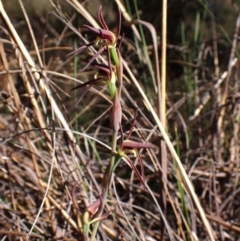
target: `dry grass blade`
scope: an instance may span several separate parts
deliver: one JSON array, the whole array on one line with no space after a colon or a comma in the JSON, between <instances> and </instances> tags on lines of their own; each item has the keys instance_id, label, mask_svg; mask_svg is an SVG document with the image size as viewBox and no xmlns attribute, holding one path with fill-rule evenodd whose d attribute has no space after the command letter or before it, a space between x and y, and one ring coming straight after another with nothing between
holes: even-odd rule
<instances>
[{"instance_id":1,"label":"dry grass blade","mask_svg":"<svg viewBox=\"0 0 240 241\"><path fill-rule=\"evenodd\" d=\"M0 2L0 12L3 19L12 38L13 45L16 46L15 50L19 65L22 70L22 75L27 92L30 97L34 112L39 125L45 135L46 140L46 144L51 154L49 154L53 157L50 171L48 180L48 184L45 192L42 185L41 191L46 193L42 200L42 204L39 210L39 213L33 223L32 227L29 231L29 235L31 235L32 230L35 226L41 212L44 204L49 216L52 229L54 233L58 233L56 225L54 212L51 211L49 202L47 197L51 179L53 169L54 161L56 165L55 152L55 142L49 134L46 124L39 106L37 101L34 95L34 89L31 85L27 76L25 66L23 65L27 64L30 71L32 72L33 76L39 85L41 90L45 93L48 98L51 105L53 111L56 115L58 119L62 124L67 131L67 135L72 143L76 143L75 139L67 123L53 98L49 88L46 84L46 73L42 72L40 75L41 70L38 69L32 59L29 53L26 49L19 36L15 30L3 7L2 2ZM24 118L24 112L25 112L22 108L21 102L13 83L11 80L11 76L9 74L8 79L10 84L11 82L10 88L14 97L17 108L16 112L18 112L20 121L23 125L25 131L27 131ZM30 139L28 135L26 135L26 138L30 153L32 153L32 157L34 164L36 173L39 180L40 188L42 184L41 177L35 154L36 148ZM2 58L4 65L6 71L9 72L9 70L7 63L6 58ZM80 175L76 176L76 172L74 172L73 175L76 181L82 180ZM76 147L77 151L83 162L84 160L82 154L77 145ZM22 56L24 56L26 63L23 62ZM4 57L3 47L2 49L2 57ZM53 132L53 139L55 135ZM51 147L53 142L53 148ZM91 173L90 169L88 173ZM22 7L24 9L23 4ZM32 36L34 38L33 33ZM86 197L86 193L84 196ZM87 200L86 203L87 206Z\"/></svg>"},{"instance_id":2,"label":"dry grass blade","mask_svg":"<svg viewBox=\"0 0 240 241\"><path fill-rule=\"evenodd\" d=\"M234 61L235 52L237 48L237 41L240 28L240 13L237 19L235 31L234 38L233 40L231 52L229 60L228 69L228 76L226 80L225 85L223 96L221 101L221 105L224 105L226 102L227 97L228 93L230 76L231 76L232 70L234 66L236 61ZM224 107L221 111L220 117L218 121L218 129L219 133L223 131L221 131L222 127L222 124L225 112L225 111Z\"/></svg>"},{"instance_id":3,"label":"dry grass blade","mask_svg":"<svg viewBox=\"0 0 240 241\"><path fill-rule=\"evenodd\" d=\"M161 89L160 87L161 93L161 103L159 104L161 111L158 112L161 113L161 121L164 128L167 129L166 120L166 77L167 79L166 73L166 69L167 65L166 61L167 45L167 0L164 0L162 3L162 34L161 41L162 45L161 68Z\"/></svg>"},{"instance_id":4,"label":"dry grass blade","mask_svg":"<svg viewBox=\"0 0 240 241\"><path fill-rule=\"evenodd\" d=\"M100 28L99 24L95 21L95 20L82 5L79 1L75 0L67 0L68 3L74 7L74 9L75 9L81 14L82 14L83 17L86 18L91 25L96 28Z\"/></svg>"}]
</instances>

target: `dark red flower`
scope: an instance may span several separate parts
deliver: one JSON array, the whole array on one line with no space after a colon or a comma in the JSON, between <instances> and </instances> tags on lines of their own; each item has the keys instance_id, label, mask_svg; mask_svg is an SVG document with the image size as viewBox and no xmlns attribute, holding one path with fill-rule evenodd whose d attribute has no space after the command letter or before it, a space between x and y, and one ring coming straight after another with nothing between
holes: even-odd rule
<instances>
[{"instance_id":1,"label":"dark red flower","mask_svg":"<svg viewBox=\"0 0 240 241\"><path fill-rule=\"evenodd\" d=\"M96 69L98 70L98 71L95 76L95 78L88 81L82 84L78 85L71 89L72 90L78 89L84 87L85 87L85 89L81 96L80 96L75 104L76 105L80 102L83 97L92 86L100 84L101 85L107 85L108 87L111 98L114 99L115 94L116 90L116 76L115 72L111 70L110 66L104 65L105 64L92 63L91 66Z\"/></svg>"},{"instance_id":2,"label":"dark red flower","mask_svg":"<svg viewBox=\"0 0 240 241\"><path fill-rule=\"evenodd\" d=\"M125 140L124 137L123 131L121 126L120 125L121 137L120 144L117 152L117 156L125 159L134 171L144 186L145 178L143 162L142 158L138 151L140 149L145 148L149 149L153 149L156 147L155 146L149 143L144 143L135 141L128 139L130 138L135 125L136 119L137 111L136 111L132 125L130 130ZM130 158L129 155L131 155L131 154L138 159L141 169L141 175ZM120 160L117 160L117 163L115 163L114 168L115 169L118 164Z\"/></svg>"},{"instance_id":3,"label":"dark red flower","mask_svg":"<svg viewBox=\"0 0 240 241\"><path fill-rule=\"evenodd\" d=\"M91 62L97 58L103 51L110 51L112 59L113 59L115 65L119 66L119 62L116 49L117 45L117 42L119 37L121 24L121 14L120 10L118 10L117 31L115 35L112 31L110 31L103 17L102 12L102 7L100 6L98 13L98 18L102 28L95 28L88 25L84 25L84 27L91 31L93 33L97 35L97 37L94 41L82 46L76 50L67 55L72 56L80 53L87 48L94 45L100 44L98 43L103 41L104 46L99 49L94 55L86 67L83 68L86 69L88 65L89 66Z\"/></svg>"},{"instance_id":4,"label":"dark red flower","mask_svg":"<svg viewBox=\"0 0 240 241\"><path fill-rule=\"evenodd\" d=\"M99 217L98 216L101 211L103 207L103 201L101 196L99 196L99 198L90 205L87 208L83 216L83 223L87 225L94 223L94 222L102 220L106 218L110 213L110 211L108 211Z\"/></svg>"}]
</instances>

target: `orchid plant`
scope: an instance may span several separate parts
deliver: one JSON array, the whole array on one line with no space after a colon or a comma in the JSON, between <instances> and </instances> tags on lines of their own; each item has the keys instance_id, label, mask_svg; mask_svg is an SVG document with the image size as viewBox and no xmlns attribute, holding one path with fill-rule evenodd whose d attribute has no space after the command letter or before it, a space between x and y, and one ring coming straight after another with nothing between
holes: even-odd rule
<instances>
[{"instance_id":1,"label":"orchid plant","mask_svg":"<svg viewBox=\"0 0 240 241\"><path fill-rule=\"evenodd\" d=\"M98 18L102 28L98 29L87 25L83 25L86 28L97 36L96 40L84 45L68 55L75 55L80 53L91 46L97 47L101 44L100 49L96 52L83 69L82 71L86 70L89 66L97 70L95 78L88 81L73 88L72 90L78 89L83 87L86 89L76 102L78 104L91 87L98 84L107 86L109 91L109 98L113 101L111 114L112 132L112 150L110 154L110 160L105 172L102 184L103 192L98 199L91 204L86 210L83 215L83 232L84 240L88 240L89 230L91 224L94 224L90 240L93 241L96 235L100 221L108 216L109 212L103 213L105 203L107 198L112 176L119 164L121 160L125 160L135 173L142 184L145 185L145 180L143 160L138 150L144 148L154 148L153 144L134 141L130 139L136 122L137 112L136 110L131 128L125 139L122 127L122 113L121 98L122 76L122 60L120 52L120 48L122 40L120 36L121 18L120 10L118 11L117 28L116 34L110 31L102 15L102 7L100 7L98 13ZM104 53L106 53L107 64L100 64L97 60L97 58ZM141 171L139 172L131 159L131 155L137 158L140 164ZM117 137L120 129L120 143L117 142ZM76 204L75 196L72 198Z\"/></svg>"}]
</instances>

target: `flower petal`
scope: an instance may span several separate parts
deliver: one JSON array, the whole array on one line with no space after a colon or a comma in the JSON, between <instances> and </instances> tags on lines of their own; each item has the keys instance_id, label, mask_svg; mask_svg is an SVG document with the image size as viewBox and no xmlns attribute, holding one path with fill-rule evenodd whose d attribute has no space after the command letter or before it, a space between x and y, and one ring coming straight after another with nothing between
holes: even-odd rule
<instances>
[{"instance_id":1,"label":"flower petal","mask_svg":"<svg viewBox=\"0 0 240 241\"><path fill-rule=\"evenodd\" d=\"M137 149L144 148L153 149L156 147L153 144L149 143L143 143L135 141L129 140L124 140L122 144L122 149L127 148L131 149L135 148Z\"/></svg>"},{"instance_id":2,"label":"flower petal","mask_svg":"<svg viewBox=\"0 0 240 241\"><path fill-rule=\"evenodd\" d=\"M108 27L103 17L102 12L102 6L100 6L99 9L98 13L98 17L99 21L103 28L104 29L108 30Z\"/></svg>"},{"instance_id":3,"label":"flower petal","mask_svg":"<svg viewBox=\"0 0 240 241\"><path fill-rule=\"evenodd\" d=\"M119 8L118 7L118 12L117 27L117 35L116 33L117 39L120 35L121 27L121 12Z\"/></svg>"},{"instance_id":4,"label":"flower petal","mask_svg":"<svg viewBox=\"0 0 240 241\"><path fill-rule=\"evenodd\" d=\"M91 218L95 216L100 208L101 208L103 204L102 203L102 198L100 195L100 197L87 207L86 211L90 213L91 217Z\"/></svg>"},{"instance_id":5,"label":"flower petal","mask_svg":"<svg viewBox=\"0 0 240 241\"><path fill-rule=\"evenodd\" d=\"M83 71L87 69L92 63L93 61L94 63L94 61L105 49L105 47L102 48L96 52L86 65L81 71Z\"/></svg>"},{"instance_id":6,"label":"flower petal","mask_svg":"<svg viewBox=\"0 0 240 241\"><path fill-rule=\"evenodd\" d=\"M135 112L133 120L130 131L129 132L126 138L127 139L129 139L133 131L136 121L138 109L138 107Z\"/></svg>"},{"instance_id":7,"label":"flower petal","mask_svg":"<svg viewBox=\"0 0 240 241\"><path fill-rule=\"evenodd\" d=\"M83 26L85 27L94 33L97 34L98 37L102 39L105 39L109 41L109 44L114 45L116 41L116 37L113 32L112 32L109 30L103 29L99 29L86 25Z\"/></svg>"},{"instance_id":8,"label":"flower petal","mask_svg":"<svg viewBox=\"0 0 240 241\"><path fill-rule=\"evenodd\" d=\"M68 54L67 53L67 57L76 56L78 54L79 54L87 48L91 46L92 45L93 45L92 41L91 43L84 45L77 49L73 51Z\"/></svg>"},{"instance_id":9,"label":"flower petal","mask_svg":"<svg viewBox=\"0 0 240 241\"><path fill-rule=\"evenodd\" d=\"M145 179L145 175L143 161L141 156L138 152L137 154L137 157L140 165L141 171L141 175L143 179L144 181Z\"/></svg>"},{"instance_id":10,"label":"flower petal","mask_svg":"<svg viewBox=\"0 0 240 241\"><path fill-rule=\"evenodd\" d=\"M96 78L98 79L93 79L86 82L82 84L78 85L71 89L71 91L85 86L93 86L94 85L102 79Z\"/></svg>"},{"instance_id":11,"label":"flower petal","mask_svg":"<svg viewBox=\"0 0 240 241\"><path fill-rule=\"evenodd\" d=\"M109 66L104 64L94 63L93 62L91 66L92 66L97 69L99 70L98 73L98 75L103 75L107 77L109 80L111 77L111 71Z\"/></svg>"},{"instance_id":12,"label":"flower petal","mask_svg":"<svg viewBox=\"0 0 240 241\"><path fill-rule=\"evenodd\" d=\"M84 91L79 97L76 102L77 103L73 103L75 104L70 108L76 107L82 99L92 86L93 85L91 85L87 86L84 90Z\"/></svg>"},{"instance_id":13,"label":"flower petal","mask_svg":"<svg viewBox=\"0 0 240 241\"><path fill-rule=\"evenodd\" d=\"M131 167L132 169L135 173L140 181L143 185L144 187L145 185L145 183L143 178L140 174L138 170L135 166L133 162L131 160L127 155L123 155L123 157Z\"/></svg>"}]
</instances>

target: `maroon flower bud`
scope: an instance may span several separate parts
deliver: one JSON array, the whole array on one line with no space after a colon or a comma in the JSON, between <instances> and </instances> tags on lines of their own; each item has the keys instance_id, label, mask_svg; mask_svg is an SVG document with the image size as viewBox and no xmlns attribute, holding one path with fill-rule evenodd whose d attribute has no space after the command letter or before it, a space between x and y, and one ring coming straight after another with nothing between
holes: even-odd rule
<instances>
[{"instance_id":1,"label":"maroon flower bud","mask_svg":"<svg viewBox=\"0 0 240 241\"><path fill-rule=\"evenodd\" d=\"M122 111L119 95L117 91L116 91L113 104L112 111L112 125L113 129L115 132L119 130L121 124L122 116Z\"/></svg>"}]
</instances>

